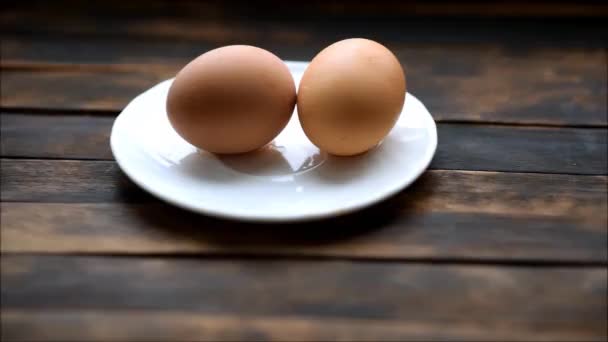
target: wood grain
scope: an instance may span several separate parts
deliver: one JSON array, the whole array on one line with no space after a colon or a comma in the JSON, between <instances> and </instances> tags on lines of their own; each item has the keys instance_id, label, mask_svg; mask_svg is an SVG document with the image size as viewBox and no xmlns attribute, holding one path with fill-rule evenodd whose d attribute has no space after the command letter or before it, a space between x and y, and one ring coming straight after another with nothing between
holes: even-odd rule
<instances>
[{"instance_id":1,"label":"wood grain","mask_svg":"<svg viewBox=\"0 0 608 342\"><path fill-rule=\"evenodd\" d=\"M511 127L499 126L479 126L444 124L438 126L439 145L434 159L430 168L476 170L562 173L585 174L608 174L608 129L547 128Z\"/></svg>"},{"instance_id":2,"label":"wood grain","mask_svg":"<svg viewBox=\"0 0 608 342\"><path fill-rule=\"evenodd\" d=\"M559 327L551 331L531 328L524 329L519 325L512 329L514 325L498 323L494 325L476 322L451 324L417 321L318 318L310 317L299 318L287 317L252 317L244 316L174 312L164 310L160 311L123 310L107 311L63 310L59 311L43 310L30 311L22 310L3 311L3 336L6 340L27 342L46 340L50 337L59 341L154 341L278 341L428 341L448 340L485 341L491 340L526 341L546 340L551 341L602 341L603 335L588 331L572 331Z\"/></svg>"},{"instance_id":3,"label":"wood grain","mask_svg":"<svg viewBox=\"0 0 608 342\"><path fill-rule=\"evenodd\" d=\"M115 162L107 161L86 162L78 161L50 161L10 160L4 159L0 161L1 201L52 201L85 202L150 200L150 197L128 180L118 167Z\"/></svg>"},{"instance_id":4,"label":"wood grain","mask_svg":"<svg viewBox=\"0 0 608 342\"><path fill-rule=\"evenodd\" d=\"M607 82L606 51L602 48L521 48L502 45L413 45L396 42L388 45L407 68L408 90L423 101L437 120L509 123L526 123L560 125L607 126L606 105ZM172 77L187 62L201 53L222 43L150 42L116 40L50 39L45 37L38 39L26 38L4 39L3 44L2 81L5 86L2 93L2 104L6 107L112 110L119 111L135 96L159 81ZM279 40L255 43L276 53L284 59L309 60L330 41L310 39L300 43L287 44Z\"/></svg>"},{"instance_id":5,"label":"wood grain","mask_svg":"<svg viewBox=\"0 0 608 342\"><path fill-rule=\"evenodd\" d=\"M593 218L555 213L560 205L536 205L535 213L525 213L521 210L493 210L489 207L476 209L451 200L429 200L413 205L422 196L418 194L401 195L388 202L357 214L310 224L288 224L266 225L240 223L191 214L162 203L139 204L111 203L2 203L2 253L51 253L159 255L240 255L297 256L343 258L428 260L467 260L479 262L608 263L606 248L606 216L600 212L606 209L606 202L596 206L576 204L577 208L564 211L588 212ZM438 208L429 208L433 204L438 204Z\"/></svg>"},{"instance_id":6,"label":"wood grain","mask_svg":"<svg viewBox=\"0 0 608 342\"><path fill-rule=\"evenodd\" d=\"M497 340L520 341L544 340L553 341L602 341L603 336L589 331L572 331L559 327L552 331L531 328L523 329L519 324L514 331L511 324L495 324L472 322L461 322L450 324L408 320L339 319L329 318L272 316L256 317L236 315L201 314L192 312L125 310L100 311L88 310L3 310L2 315L2 340L31 342L49 340L68 341L150 341L282 341L424 341L453 340L482 341Z\"/></svg>"},{"instance_id":7,"label":"wood grain","mask_svg":"<svg viewBox=\"0 0 608 342\"><path fill-rule=\"evenodd\" d=\"M432 169L447 169L534 172L588 174L608 174L608 142L607 129L552 128L535 128L483 125L443 124L438 123L439 143L437 153L431 165ZM1 156L6 157L99 159L113 160L109 146L109 136L114 117L108 116L95 116L27 114L1 113L0 118L0 127Z\"/></svg>"},{"instance_id":8,"label":"wood grain","mask_svg":"<svg viewBox=\"0 0 608 342\"><path fill-rule=\"evenodd\" d=\"M124 177L115 162L107 161L26 160L1 159L2 201L89 202L130 202L140 197L128 197L143 192ZM593 202L603 197L603 191L607 180L607 176L581 176L550 174L507 173L441 170L427 171L419 183L424 186L418 190L428 193L429 197L437 191L444 196L448 193L453 193L454 198L470 200L469 193L480 202L474 203L464 202L464 204L480 205L493 198L498 201L511 199L512 193L528 194L531 198L544 197L554 200L557 194L563 195L569 193L581 195L580 200L591 194ZM525 197L521 202L513 202L509 200L509 205L522 205L524 209L530 204ZM427 176L432 178L424 182Z\"/></svg>"},{"instance_id":9,"label":"wood grain","mask_svg":"<svg viewBox=\"0 0 608 342\"><path fill-rule=\"evenodd\" d=\"M106 71L84 71L76 69L46 72L42 71L26 72L11 70L1 70L0 79L3 86L0 100L3 107L25 107L41 109L104 110L121 110L134 96L170 76L166 73L157 76L153 70L143 73L130 73Z\"/></svg>"},{"instance_id":10,"label":"wood grain","mask_svg":"<svg viewBox=\"0 0 608 342\"><path fill-rule=\"evenodd\" d=\"M93 115L65 115L11 114L1 113L0 118L0 152L1 156L43 158L68 158L91 159L113 159L109 144L110 132L115 116Z\"/></svg>"},{"instance_id":11,"label":"wood grain","mask_svg":"<svg viewBox=\"0 0 608 342\"><path fill-rule=\"evenodd\" d=\"M350 334L345 328L360 323L357 330L382 340L383 323L392 328L386 332L395 339L489 339L522 340L541 339L603 340L606 336L606 268L496 268L480 266L394 264L338 262L307 262L268 260L214 260L186 259L2 256L2 309L9 311L9 320L2 320L2 336L17 339L47 333L53 336L69 335L49 328L48 310L67 311L68 316L54 316L60 327L74 321L74 311L119 312L127 321L103 319L100 328L82 324L72 332L87 336L131 338L134 330L127 323L154 319L154 314L168 317L162 324L172 330L188 327L183 333L205 339L214 337L213 333L227 328L221 324L223 317L228 317L228 327L234 328L239 338L253 328L259 333L247 339L275 339L293 330L306 339L325 333L334 325L343 329L332 330L334 334ZM207 335L196 320L203 321L202 326L220 324ZM37 320L22 319L8 310L18 310ZM89 315L80 316L80 323L96 317ZM171 325L181 316L187 318L175 327ZM298 323L310 326L305 330L297 329ZM117 323L110 329L102 329L109 322ZM156 327L139 334L154 333ZM260 325L264 318L269 318L267 325ZM229 324L237 319L245 324ZM147 315L135 315L139 312L152 312ZM283 320L288 324L284 326L277 324Z\"/></svg>"},{"instance_id":12,"label":"wood grain","mask_svg":"<svg viewBox=\"0 0 608 342\"><path fill-rule=\"evenodd\" d=\"M2 160L2 221L2 252L164 254L245 254L326 256L330 257L499 260L524 260L567 262L604 262L608 259L605 242L607 235L608 177L453 171L429 171L410 188L387 201L357 213L312 224L262 225L233 222L193 214L156 201L123 177L114 162ZM11 203L7 202L51 202L47 203Z\"/></svg>"},{"instance_id":13,"label":"wood grain","mask_svg":"<svg viewBox=\"0 0 608 342\"><path fill-rule=\"evenodd\" d=\"M471 1L455 3L448 1L383 1L371 3L363 1L312 1L299 3L297 12L291 5L281 1L261 1L254 4L244 1L181 1L177 3L169 1L147 1L144 7L137 2L127 3L114 0L102 4L76 1L56 1L53 5L43 2L12 2L3 13L1 23L3 32L85 35L125 35L143 37L184 39L208 33L209 24L221 23L226 27L236 27L245 24L252 30L247 32L258 32L267 23L275 23L285 27L295 27L305 24L325 33L342 31L350 33L387 31L387 27L393 27L393 36L402 36L411 40L433 37L444 39L473 40L493 40L507 36L528 42L548 40L557 37L562 40L571 38L572 31L589 33L595 27L596 37L582 35L581 40L601 39L596 33L604 33L601 23L608 10L608 6L594 1L583 3L578 2L546 1L531 3L523 1L504 3ZM405 26L410 34L397 33L394 29L396 25ZM217 35L229 34L229 29L215 29ZM525 33L536 33L535 37L526 36ZM429 26L430 18L436 22ZM340 22L339 29L334 23Z\"/></svg>"}]
</instances>

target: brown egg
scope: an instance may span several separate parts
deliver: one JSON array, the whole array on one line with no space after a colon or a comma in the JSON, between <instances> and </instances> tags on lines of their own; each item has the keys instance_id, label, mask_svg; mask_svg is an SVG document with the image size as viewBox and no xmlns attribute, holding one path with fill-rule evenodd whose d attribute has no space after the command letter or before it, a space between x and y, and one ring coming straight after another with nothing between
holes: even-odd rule
<instances>
[{"instance_id":1,"label":"brown egg","mask_svg":"<svg viewBox=\"0 0 608 342\"><path fill-rule=\"evenodd\" d=\"M177 75L169 91L166 105L170 123L179 135L194 146L213 153L227 154L253 151L272 141L287 124L292 114L296 100L296 93L294 81L286 65L278 57L267 51L253 46L235 45L215 49L203 54L184 67Z\"/></svg>"},{"instance_id":2,"label":"brown egg","mask_svg":"<svg viewBox=\"0 0 608 342\"><path fill-rule=\"evenodd\" d=\"M320 149L335 155L353 155L365 152L378 144L389 132L396 123L404 104L406 89L406 85L404 72L397 58L383 45L367 39L347 39L333 44L321 51L312 61L306 70L299 85L297 105L300 123L308 138Z\"/></svg>"}]
</instances>

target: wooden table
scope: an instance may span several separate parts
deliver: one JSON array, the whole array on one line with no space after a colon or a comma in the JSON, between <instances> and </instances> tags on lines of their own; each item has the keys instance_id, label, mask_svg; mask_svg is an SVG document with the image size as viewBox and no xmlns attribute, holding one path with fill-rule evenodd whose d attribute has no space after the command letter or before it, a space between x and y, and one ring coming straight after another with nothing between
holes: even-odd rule
<instances>
[{"instance_id":1,"label":"wooden table","mask_svg":"<svg viewBox=\"0 0 608 342\"><path fill-rule=\"evenodd\" d=\"M2 340L142 340L443 340L607 340L607 51L606 6L598 2L495 6L482 3L436 3L388 2L377 8L363 1L294 3L275 1L258 5L155 1L105 1L100 4L19 1L6 4L2 11L1 138L1 260ZM113 120L130 99L157 82L173 76L186 62L212 47L244 42L272 50L283 59L308 60L330 42L353 36L373 37L393 50L407 69L409 90L427 105L438 124L439 148L430 168L414 185L385 202L352 215L314 223L283 225L254 225L199 216L172 207L141 191L120 172L110 153L108 138Z\"/></svg>"}]
</instances>

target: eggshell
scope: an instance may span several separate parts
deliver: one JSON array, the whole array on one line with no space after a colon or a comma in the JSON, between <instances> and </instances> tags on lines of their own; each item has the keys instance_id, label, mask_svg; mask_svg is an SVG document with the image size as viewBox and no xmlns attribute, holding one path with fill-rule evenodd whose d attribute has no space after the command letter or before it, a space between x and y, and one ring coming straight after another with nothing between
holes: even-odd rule
<instances>
[{"instance_id":1,"label":"eggshell","mask_svg":"<svg viewBox=\"0 0 608 342\"><path fill-rule=\"evenodd\" d=\"M170 123L179 135L194 146L210 152L223 154L242 153L258 149L273 140L287 124L292 114L296 101L296 93L294 81L286 65L278 57L267 51L253 46L235 45L215 49L203 54L184 67L177 75L169 91L166 106Z\"/></svg>"},{"instance_id":2,"label":"eggshell","mask_svg":"<svg viewBox=\"0 0 608 342\"><path fill-rule=\"evenodd\" d=\"M392 52L379 43L365 39L347 39L333 44L321 51L312 61L304 73L299 87L297 104L299 119L305 133L316 146L330 154L348 156L362 153L377 145L390 131L395 124L403 108L406 90L405 74L399 62Z\"/></svg>"}]
</instances>

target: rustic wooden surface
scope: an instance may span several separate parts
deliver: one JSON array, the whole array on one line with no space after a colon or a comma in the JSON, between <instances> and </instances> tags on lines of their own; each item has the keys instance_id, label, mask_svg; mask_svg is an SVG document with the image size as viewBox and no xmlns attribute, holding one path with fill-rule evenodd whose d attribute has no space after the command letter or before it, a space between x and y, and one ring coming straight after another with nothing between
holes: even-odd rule
<instances>
[{"instance_id":1,"label":"rustic wooden surface","mask_svg":"<svg viewBox=\"0 0 608 342\"><path fill-rule=\"evenodd\" d=\"M607 337L608 265L608 52L607 6L601 2L517 1L504 5L474 1L383 1L379 7L364 1L313 1L295 6L284 1L270 1L252 6L243 1L216 2L154 0L143 3L112 0L96 3L73 1L7 1L0 15L1 45L0 133L1 339L8 341L59 340L63 341L310 340L484 340L606 341ZM429 169L415 184L386 201L350 215L311 223L265 225L228 221L190 213L161 202L129 182L112 159L108 140L113 119L132 98L157 82L173 76L184 63L210 48L242 42L267 48L284 59L308 60L331 41L359 35L379 40L392 49L407 69L409 90L425 103L438 123L439 149Z\"/></svg>"}]
</instances>

